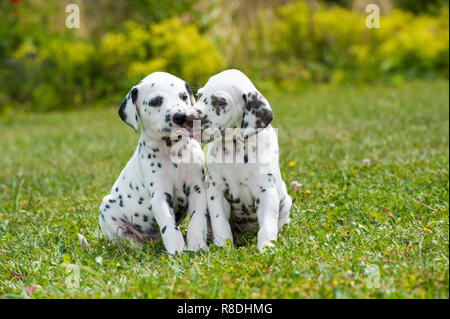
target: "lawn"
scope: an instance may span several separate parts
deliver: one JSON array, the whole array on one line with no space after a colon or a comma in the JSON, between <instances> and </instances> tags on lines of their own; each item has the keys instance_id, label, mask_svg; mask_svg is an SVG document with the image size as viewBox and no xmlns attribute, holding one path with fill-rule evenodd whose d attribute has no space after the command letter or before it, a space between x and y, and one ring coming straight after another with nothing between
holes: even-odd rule
<instances>
[{"instance_id":1,"label":"lawn","mask_svg":"<svg viewBox=\"0 0 450 319\"><path fill-rule=\"evenodd\" d=\"M275 114L274 127L278 128L281 153L280 164L286 184L296 181L304 185L300 190L289 190L294 202L291 214L292 222L281 231L276 249L260 254L255 247L256 237L240 247L218 248L211 244L208 252L183 254L170 258L160 242L137 250L115 246L104 239L98 225L98 206L136 147L138 134L121 122L114 108L32 115L0 121L0 292L2 297L59 298L356 298L449 298L449 81L417 82L397 86L369 85L354 87L319 86L297 93L278 92L268 96ZM90 244L86 250L81 247L76 233L82 233Z\"/></svg>"}]
</instances>

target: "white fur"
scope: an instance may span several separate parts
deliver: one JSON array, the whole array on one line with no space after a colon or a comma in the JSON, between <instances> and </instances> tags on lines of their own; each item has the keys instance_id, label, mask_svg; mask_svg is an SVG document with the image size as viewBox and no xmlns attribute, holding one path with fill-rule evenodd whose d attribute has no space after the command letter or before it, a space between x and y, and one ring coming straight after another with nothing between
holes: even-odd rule
<instances>
[{"instance_id":1,"label":"white fur","mask_svg":"<svg viewBox=\"0 0 450 319\"><path fill-rule=\"evenodd\" d=\"M232 225L236 219L241 224L240 229L244 232L256 228L258 232L257 245L260 250L272 245L271 241L277 240L277 234L280 228L289 222L289 214L292 202L280 173L278 146L276 133L270 124L272 114L269 103L257 90L248 78L241 72L237 70L227 70L210 78L206 85L198 91L198 101L187 115L192 122L203 117L202 128L208 130L217 130L222 131L226 128L236 128L242 133L234 137L238 145L246 140L256 139L265 142L257 148L258 155L255 162L239 162L235 159L245 152L241 149L229 149L233 139L223 136L223 140L229 141L223 149L222 138L213 140L209 137L204 135L195 137L208 143L207 168L207 197L214 242L217 246L223 246L227 239L233 240ZM232 153L233 163L224 163L217 159L221 156L221 149ZM217 104L218 99L227 104L224 106ZM216 106L212 105L212 100L216 100ZM251 221L245 222L246 218Z\"/></svg>"},{"instance_id":2,"label":"white fur","mask_svg":"<svg viewBox=\"0 0 450 319\"><path fill-rule=\"evenodd\" d=\"M204 157L199 143L193 139L184 137L169 147L168 142L174 129L179 128L173 121L173 117L176 112L187 112L192 106L194 99L190 95L186 100L183 92L189 93L186 83L180 79L167 73L157 72L148 76L130 91L119 110L122 119L137 131L139 122L141 126L141 136L136 150L112 187L110 194L105 196L100 207L99 223L103 233L111 240L130 241L139 246L144 242L162 238L166 250L171 254L182 251L185 247L184 239L178 227L185 216L175 216L178 207L186 207L178 211L184 213L189 210L191 217L187 232L187 248L194 251L207 248L206 241L207 221L206 192L204 184ZM176 145L178 150L184 146L196 159L196 163L174 163L172 159L174 155L172 151ZM158 98L162 98L160 106L151 105L159 102Z\"/></svg>"}]
</instances>

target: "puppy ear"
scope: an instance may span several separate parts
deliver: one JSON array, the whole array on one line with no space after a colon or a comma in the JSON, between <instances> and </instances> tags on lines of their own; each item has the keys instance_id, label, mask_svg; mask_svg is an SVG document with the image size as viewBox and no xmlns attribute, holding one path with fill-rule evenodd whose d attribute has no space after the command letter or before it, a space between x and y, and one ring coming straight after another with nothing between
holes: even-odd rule
<instances>
[{"instance_id":1,"label":"puppy ear","mask_svg":"<svg viewBox=\"0 0 450 319\"><path fill-rule=\"evenodd\" d=\"M273 120L273 115L272 111L268 102L262 94L255 90L242 95L244 102L244 110L243 117L241 125L241 133L244 138L248 138L248 137L257 133L262 129L266 128Z\"/></svg>"},{"instance_id":2,"label":"puppy ear","mask_svg":"<svg viewBox=\"0 0 450 319\"><path fill-rule=\"evenodd\" d=\"M125 123L129 125L137 132L138 130L138 115L136 105L138 94L138 87L133 87L127 95L118 109L118 113L121 118Z\"/></svg>"},{"instance_id":3,"label":"puppy ear","mask_svg":"<svg viewBox=\"0 0 450 319\"><path fill-rule=\"evenodd\" d=\"M191 88L187 82L185 82L185 86L188 93L190 102L192 107L195 103L195 101L192 89Z\"/></svg>"}]
</instances>

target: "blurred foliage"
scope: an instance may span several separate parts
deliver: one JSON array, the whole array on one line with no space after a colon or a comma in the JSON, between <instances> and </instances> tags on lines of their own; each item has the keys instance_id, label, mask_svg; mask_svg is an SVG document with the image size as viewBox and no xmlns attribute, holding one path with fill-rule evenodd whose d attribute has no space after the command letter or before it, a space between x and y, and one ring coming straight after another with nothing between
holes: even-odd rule
<instances>
[{"instance_id":1,"label":"blurred foliage","mask_svg":"<svg viewBox=\"0 0 450 319\"><path fill-rule=\"evenodd\" d=\"M423 5L420 1L396 0L393 10L382 9L379 29L368 29L365 24L366 13L357 8L365 8L364 0L293 1L283 0L267 0L255 2L248 0L214 0L146 1L100 0L95 2L74 0L81 7L81 29L69 29L64 27L66 1L16 0L0 2L0 115L14 109L42 111L94 105L118 104L132 85L153 71L167 71L185 79L195 88L199 87L212 75L226 68L239 67L254 81L265 89L298 87L306 83L325 82L334 83L384 81L400 83L411 77L448 77L449 38L448 5L438 0Z\"/></svg>"},{"instance_id":2,"label":"blurred foliage","mask_svg":"<svg viewBox=\"0 0 450 319\"><path fill-rule=\"evenodd\" d=\"M407 10L416 14L424 13L437 14L444 6L448 5L448 0L429 0L425 1L409 0L394 0L395 6L403 10Z\"/></svg>"},{"instance_id":3,"label":"blurred foliage","mask_svg":"<svg viewBox=\"0 0 450 319\"><path fill-rule=\"evenodd\" d=\"M139 24L133 21L125 21L119 30L112 32L107 32L97 38L82 39L69 30L62 34L50 32L48 27L42 26L41 32L45 30L46 36L33 36L40 31L27 32L16 40L14 32L10 32L11 36L4 36L11 42L3 45L0 64L0 82L5 83L0 94L0 108L8 109L19 105L23 108L41 111L78 107L89 103L118 103L125 95L130 87L150 73L156 71L166 71L194 83L203 83L211 75L225 68L225 61L209 38L200 33L194 24L182 23L179 18L162 19L154 18L161 21L148 24ZM19 9L10 5L4 8L10 10L9 16L14 18L0 29L3 34L16 27L19 13L13 11ZM175 6L174 11L178 12L179 8Z\"/></svg>"},{"instance_id":4,"label":"blurred foliage","mask_svg":"<svg viewBox=\"0 0 450 319\"><path fill-rule=\"evenodd\" d=\"M100 40L98 51L99 63L108 82L102 90L112 94L117 87L118 74L124 80L123 91L130 87L130 83L136 83L149 74L156 71L166 71L174 74L193 83L202 83L207 80L209 76L221 70L225 65L224 59L219 53L212 42L206 37L200 34L195 26L181 23L178 19L174 18L147 26L137 24L131 21L125 23L124 32L107 33Z\"/></svg>"},{"instance_id":5,"label":"blurred foliage","mask_svg":"<svg viewBox=\"0 0 450 319\"><path fill-rule=\"evenodd\" d=\"M435 16L424 14L417 15L396 9L389 13L380 17L380 28L367 28L365 22L367 16L335 5L331 7L320 5L314 8L304 1L297 1L278 8L273 16L262 11L259 16L260 22L249 30L251 46L248 46L245 65L250 65L247 71L263 82L268 80L287 87L306 81L339 83L344 82L357 82L388 81L396 83L403 82L406 78L415 77L431 78L433 77L449 77L449 12L446 6Z\"/></svg>"},{"instance_id":6,"label":"blurred foliage","mask_svg":"<svg viewBox=\"0 0 450 319\"><path fill-rule=\"evenodd\" d=\"M132 0L131 3L132 3L131 8L133 8L137 15L139 13L144 21L151 21L158 22L163 20L172 18L176 16L181 15L187 12L194 10L194 6L197 0L182 0L172 1L150 0Z\"/></svg>"}]
</instances>

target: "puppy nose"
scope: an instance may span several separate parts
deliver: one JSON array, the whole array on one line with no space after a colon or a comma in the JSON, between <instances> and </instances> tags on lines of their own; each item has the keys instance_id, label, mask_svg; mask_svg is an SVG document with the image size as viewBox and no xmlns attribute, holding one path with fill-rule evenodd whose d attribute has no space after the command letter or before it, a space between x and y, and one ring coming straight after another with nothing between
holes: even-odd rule
<instances>
[{"instance_id":1,"label":"puppy nose","mask_svg":"<svg viewBox=\"0 0 450 319\"><path fill-rule=\"evenodd\" d=\"M178 112L174 114L173 119L174 123L180 126L182 126L186 121L186 113Z\"/></svg>"}]
</instances>

